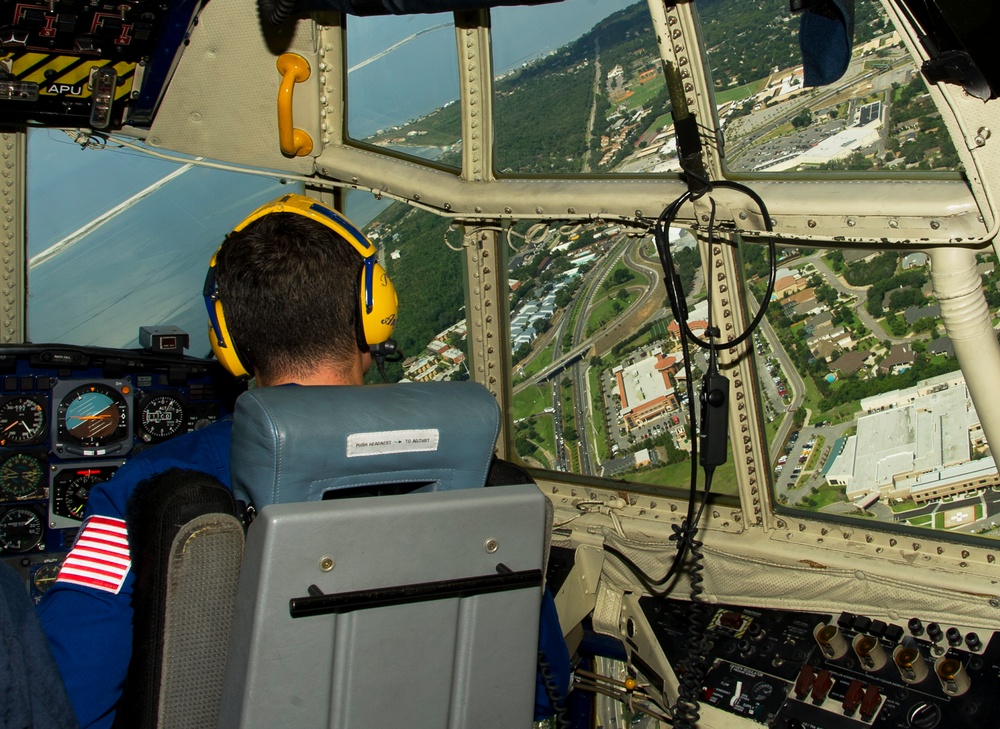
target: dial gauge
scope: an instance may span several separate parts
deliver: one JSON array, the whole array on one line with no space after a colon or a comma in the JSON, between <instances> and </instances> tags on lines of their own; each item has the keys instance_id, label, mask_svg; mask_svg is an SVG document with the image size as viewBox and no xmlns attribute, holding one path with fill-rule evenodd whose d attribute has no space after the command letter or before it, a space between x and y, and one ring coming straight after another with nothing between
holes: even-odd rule
<instances>
[{"instance_id":1,"label":"dial gauge","mask_svg":"<svg viewBox=\"0 0 1000 729\"><path fill-rule=\"evenodd\" d=\"M177 396L170 394L158 394L146 398L140 403L138 420L141 438L147 442L166 439L178 434L185 424L186 413L184 404Z\"/></svg>"},{"instance_id":2,"label":"dial gauge","mask_svg":"<svg viewBox=\"0 0 1000 729\"><path fill-rule=\"evenodd\" d=\"M46 424L46 416L45 409L39 401L31 397L11 397L0 403L0 446L29 444L37 441L44 435Z\"/></svg>"},{"instance_id":3,"label":"dial gauge","mask_svg":"<svg viewBox=\"0 0 1000 729\"><path fill-rule=\"evenodd\" d=\"M54 476L52 486L52 511L54 515L77 521L82 521L90 491L95 485L111 478L118 466L110 466L75 468L65 469Z\"/></svg>"},{"instance_id":4,"label":"dial gauge","mask_svg":"<svg viewBox=\"0 0 1000 729\"><path fill-rule=\"evenodd\" d=\"M120 389L105 383L93 382L73 388L59 399L57 411L57 445L66 445L68 450L86 455L96 455L99 449L106 449L113 444L119 444L117 450L122 450L126 443L131 446L129 431L129 405L124 394L130 390L126 385Z\"/></svg>"},{"instance_id":5,"label":"dial gauge","mask_svg":"<svg viewBox=\"0 0 1000 729\"><path fill-rule=\"evenodd\" d=\"M14 507L0 513L0 550L10 552L21 553L29 551L37 547L41 541L44 534L44 525L40 516L35 510L25 507Z\"/></svg>"},{"instance_id":6,"label":"dial gauge","mask_svg":"<svg viewBox=\"0 0 1000 729\"><path fill-rule=\"evenodd\" d=\"M43 485L43 480L45 476L45 467L39 456L31 453L17 452L5 458L0 463L0 493L6 493L16 499L22 499L30 497L39 492Z\"/></svg>"},{"instance_id":7,"label":"dial gauge","mask_svg":"<svg viewBox=\"0 0 1000 729\"><path fill-rule=\"evenodd\" d=\"M38 565L31 575L32 586L38 595L44 594L55 582L59 572L60 564L53 562L48 562Z\"/></svg>"}]
</instances>

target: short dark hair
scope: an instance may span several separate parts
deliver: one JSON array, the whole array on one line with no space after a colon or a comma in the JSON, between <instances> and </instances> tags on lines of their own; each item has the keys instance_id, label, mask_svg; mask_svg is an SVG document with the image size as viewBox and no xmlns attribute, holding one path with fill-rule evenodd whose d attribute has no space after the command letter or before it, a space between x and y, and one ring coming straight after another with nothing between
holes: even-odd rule
<instances>
[{"instance_id":1,"label":"short dark hair","mask_svg":"<svg viewBox=\"0 0 1000 729\"><path fill-rule=\"evenodd\" d=\"M362 257L350 244L329 228L300 215L287 213L271 213L255 221L242 230L227 237L216 255L216 274L219 296L229 332L243 361L248 363L259 378L270 381L278 377L305 373L320 365L345 366L358 349L358 305Z\"/></svg>"}]
</instances>

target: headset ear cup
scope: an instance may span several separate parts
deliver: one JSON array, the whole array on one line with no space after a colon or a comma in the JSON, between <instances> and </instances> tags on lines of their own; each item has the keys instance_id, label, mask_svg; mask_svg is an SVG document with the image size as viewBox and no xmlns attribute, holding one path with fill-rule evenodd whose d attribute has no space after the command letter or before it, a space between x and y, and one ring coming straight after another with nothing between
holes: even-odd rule
<instances>
[{"instance_id":1,"label":"headset ear cup","mask_svg":"<svg viewBox=\"0 0 1000 729\"><path fill-rule=\"evenodd\" d=\"M395 288L385 270L379 263L375 262L371 270L371 290L372 310L367 312L366 297L367 282L366 284L367 267L362 267L361 273L359 311L365 343L369 346L379 344L391 338L395 326L398 309L398 300Z\"/></svg>"},{"instance_id":2,"label":"headset ear cup","mask_svg":"<svg viewBox=\"0 0 1000 729\"><path fill-rule=\"evenodd\" d=\"M219 331L225 344L220 343L211 319L208 326L209 340L214 354L224 368L236 377L249 377L250 373L240 358L235 348L235 344L228 330L225 320L221 301L214 301L214 323L218 325Z\"/></svg>"}]
</instances>

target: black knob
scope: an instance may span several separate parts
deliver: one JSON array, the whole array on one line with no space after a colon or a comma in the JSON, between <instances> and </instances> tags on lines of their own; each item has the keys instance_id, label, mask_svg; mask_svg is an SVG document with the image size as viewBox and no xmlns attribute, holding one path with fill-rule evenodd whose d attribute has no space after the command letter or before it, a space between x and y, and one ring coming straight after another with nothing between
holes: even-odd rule
<instances>
[{"instance_id":1,"label":"black knob","mask_svg":"<svg viewBox=\"0 0 1000 729\"><path fill-rule=\"evenodd\" d=\"M965 643L969 650L973 651L977 651L982 648L982 644L978 635L974 632L970 632L965 637Z\"/></svg>"},{"instance_id":2,"label":"black knob","mask_svg":"<svg viewBox=\"0 0 1000 729\"><path fill-rule=\"evenodd\" d=\"M885 629L883 637L887 640L893 643L897 643L903 638L904 630L901 626L894 624L890 624Z\"/></svg>"},{"instance_id":3,"label":"black knob","mask_svg":"<svg viewBox=\"0 0 1000 729\"><path fill-rule=\"evenodd\" d=\"M914 729L935 729L939 724L942 718L942 710L935 704L922 702L911 707L907 714L908 725Z\"/></svg>"},{"instance_id":4,"label":"black knob","mask_svg":"<svg viewBox=\"0 0 1000 729\"><path fill-rule=\"evenodd\" d=\"M924 628L922 622L919 618L914 617L909 620L907 626L912 635L917 636L921 636L924 632Z\"/></svg>"},{"instance_id":5,"label":"black knob","mask_svg":"<svg viewBox=\"0 0 1000 729\"><path fill-rule=\"evenodd\" d=\"M946 632L946 637L950 646L957 646L961 645L963 641L963 637L960 631L954 627L949 627Z\"/></svg>"},{"instance_id":6,"label":"black knob","mask_svg":"<svg viewBox=\"0 0 1000 729\"><path fill-rule=\"evenodd\" d=\"M943 633L939 624L932 622L927 625L927 634L930 639L935 642L939 642L941 640Z\"/></svg>"}]
</instances>

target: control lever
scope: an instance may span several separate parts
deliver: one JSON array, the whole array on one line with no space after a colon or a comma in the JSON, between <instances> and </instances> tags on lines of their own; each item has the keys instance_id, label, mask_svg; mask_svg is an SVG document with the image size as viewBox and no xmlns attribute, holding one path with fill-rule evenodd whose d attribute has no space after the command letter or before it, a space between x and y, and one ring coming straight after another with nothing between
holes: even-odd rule
<instances>
[{"instance_id":1,"label":"control lever","mask_svg":"<svg viewBox=\"0 0 1000 729\"><path fill-rule=\"evenodd\" d=\"M701 425L699 435L699 458L701 466L713 468L724 464L727 458L728 401L730 384L728 378L718 373L710 371L704 376L700 395L701 409Z\"/></svg>"}]
</instances>

